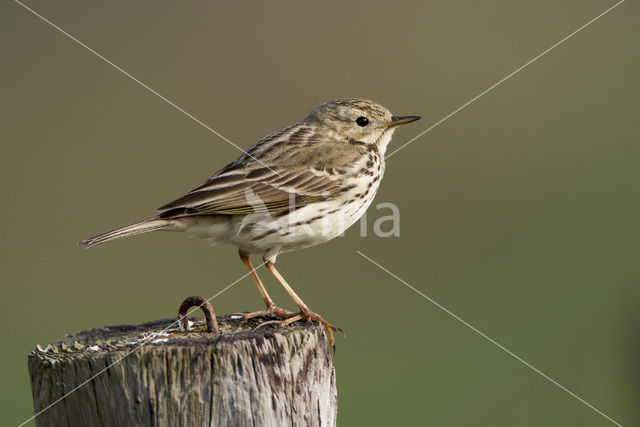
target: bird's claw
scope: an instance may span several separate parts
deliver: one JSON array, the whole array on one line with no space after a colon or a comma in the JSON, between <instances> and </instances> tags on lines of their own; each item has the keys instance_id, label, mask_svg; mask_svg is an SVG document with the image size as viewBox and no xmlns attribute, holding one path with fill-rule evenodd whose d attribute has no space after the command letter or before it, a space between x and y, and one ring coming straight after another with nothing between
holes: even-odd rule
<instances>
[{"instance_id":1,"label":"bird's claw","mask_svg":"<svg viewBox=\"0 0 640 427\"><path fill-rule=\"evenodd\" d=\"M340 328L335 326L328 322L318 314L308 310L304 310L287 319L280 322L280 326L284 327L297 321L301 320L305 320L308 322L314 321L318 321L325 329L327 333L329 340L329 344L333 349L335 354L335 340L333 335L333 331L338 331L345 335L343 330Z\"/></svg>"},{"instance_id":2,"label":"bird's claw","mask_svg":"<svg viewBox=\"0 0 640 427\"><path fill-rule=\"evenodd\" d=\"M286 310L274 305L271 305L265 309L244 314L242 319L246 320L251 319L257 317L261 317L270 315L282 319L289 319L298 315L298 313Z\"/></svg>"},{"instance_id":3,"label":"bird's claw","mask_svg":"<svg viewBox=\"0 0 640 427\"><path fill-rule=\"evenodd\" d=\"M273 305L271 305L265 309L244 314L242 319L246 320L258 317L269 316L273 316L282 319L279 323L279 327L286 327L286 326L301 320L306 320L307 322L318 321L325 329L327 333L329 341L329 345L333 348L335 354L335 340L333 334L334 331L342 333L344 337L345 335L344 331L340 328L335 326L323 319L320 315L309 310L306 310L298 312L292 312ZM272 320L264 323L267 324L271 324Z\"/></svg>"}]
</instances>

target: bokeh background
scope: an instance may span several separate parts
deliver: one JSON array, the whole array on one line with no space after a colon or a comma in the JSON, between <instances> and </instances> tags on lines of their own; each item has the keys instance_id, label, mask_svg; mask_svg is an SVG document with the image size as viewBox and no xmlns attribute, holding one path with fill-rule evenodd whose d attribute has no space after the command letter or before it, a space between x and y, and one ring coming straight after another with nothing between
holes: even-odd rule
<instances>
[{"instance_id":1,"label":"bokeh background","mask_svg":"<svg viewBox=\"0 0 640 427\"><path fill-rule=\"evenodd\" d=\"M608 421L358 255L360 250L623 425L640 425L640 234L639 56L638 5L628 1L388 160L386 175L375 203L394 202L401 210L401 237L380 239L370 231L379 211L369 210L369 237L360 237L357 226L331 243L279 257L279 268L311 307L348 332L338 339L339 425L556 426L601 426ZM16 425L33 415L26 356L37 343L45 344L74 331L106 325L134 323L173 316L183 298L193 294L211 296L245 273L233 247L214 247L179 235L159 233L127 239L84 251L75 246L82 238L153 214L155 208L183 194L240 153L235 149L12 1L0 5L2 154L0 158L2 323L0 410L3 425ZM297 2L105 2L28 0L28 5L242 147L304 116L317 105L334 97L357 96L377 100L397 114L421 114L424 120L397 130L391 151L609 7L612 1L559 1ZM248 277L212 301L218 314L261 308L262 301ZM274 280L261 271L277 301L294 308Z\"/></svg>"}]
</instances>

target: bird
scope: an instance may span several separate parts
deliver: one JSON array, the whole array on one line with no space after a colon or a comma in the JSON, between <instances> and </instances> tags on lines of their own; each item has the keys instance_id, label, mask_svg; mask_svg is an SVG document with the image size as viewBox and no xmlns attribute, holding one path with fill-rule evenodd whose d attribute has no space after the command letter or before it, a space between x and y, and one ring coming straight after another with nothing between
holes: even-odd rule
<instances>
[{"instance_id":1,"label":"bird","mask_svg":"<svg viewBox=\"0 0 640 427\"><path fill-rule=\"evenodd\" d=\"M319 322L326 330L330 345L335 349L334 331L340 330L308 307L275 267L277 255L324 243L340 235L363 215L376 194L385 170L385 151L397 126L420 120L421 116L396 116L380 104L363 98L342 98L327 102L314 109L302 120L264 137L244 152L239 158L223 167L201 184L181 197L160 207L153 217L100 234L82 241L78 245L88 248L114 239L155 231L176 231L236 246L240 257L256 284L267 308L244 314L245 319L271 315L278 318L282 327L302 320ZM250 259L251 254L262 255L264 264L280 283L299 308L297 313L278 307L268 293Z\"/></svg>"}]
</instances>

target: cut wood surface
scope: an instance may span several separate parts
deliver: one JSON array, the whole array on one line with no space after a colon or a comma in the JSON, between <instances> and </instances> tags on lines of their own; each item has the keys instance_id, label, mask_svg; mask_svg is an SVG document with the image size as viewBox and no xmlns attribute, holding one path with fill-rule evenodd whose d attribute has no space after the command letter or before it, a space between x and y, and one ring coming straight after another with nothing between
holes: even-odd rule
<instances>
[{"instance_id":1,"label":"cut wood surface","mask_svg":"<svg viewBox=\"0 0 640 427\"><path fill-rule=\"evenodd\" d=\"M68 335L62 340L43 348L39 346L29 355L28 360L35 414L45 410L35 418L36 424L43 426L117 426L152 425L165 426L277 426L281 425L308 426L335 426L337 406L336 378L331 355L322 327L316 324L298 322L282 329L275 323L259 326L269 319L242 320L234 316L218 317L221 335L206 332L204 326L196 326L195 331L184 332L179 330L175 318L136 325L116 326L94 329Z\"/></svg>"}]
</instances>

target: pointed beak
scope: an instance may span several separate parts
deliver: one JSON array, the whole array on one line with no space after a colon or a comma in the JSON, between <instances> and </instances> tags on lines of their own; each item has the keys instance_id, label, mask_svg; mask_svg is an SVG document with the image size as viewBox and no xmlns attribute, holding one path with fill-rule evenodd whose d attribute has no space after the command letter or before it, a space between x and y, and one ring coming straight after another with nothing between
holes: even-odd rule
<instances>
[{"instance_id":1,"label":"pointed beak","mask_svg":"<svg viewBox=\"0 0 640 427\"><path fill-rule=\"evenodd\" d=\"M410 123L418 120L421 119L421 116L392 116L392 121L388 124L385 126L388 128L394 127L400 125Z\"/></svg>"}]
</instances>

